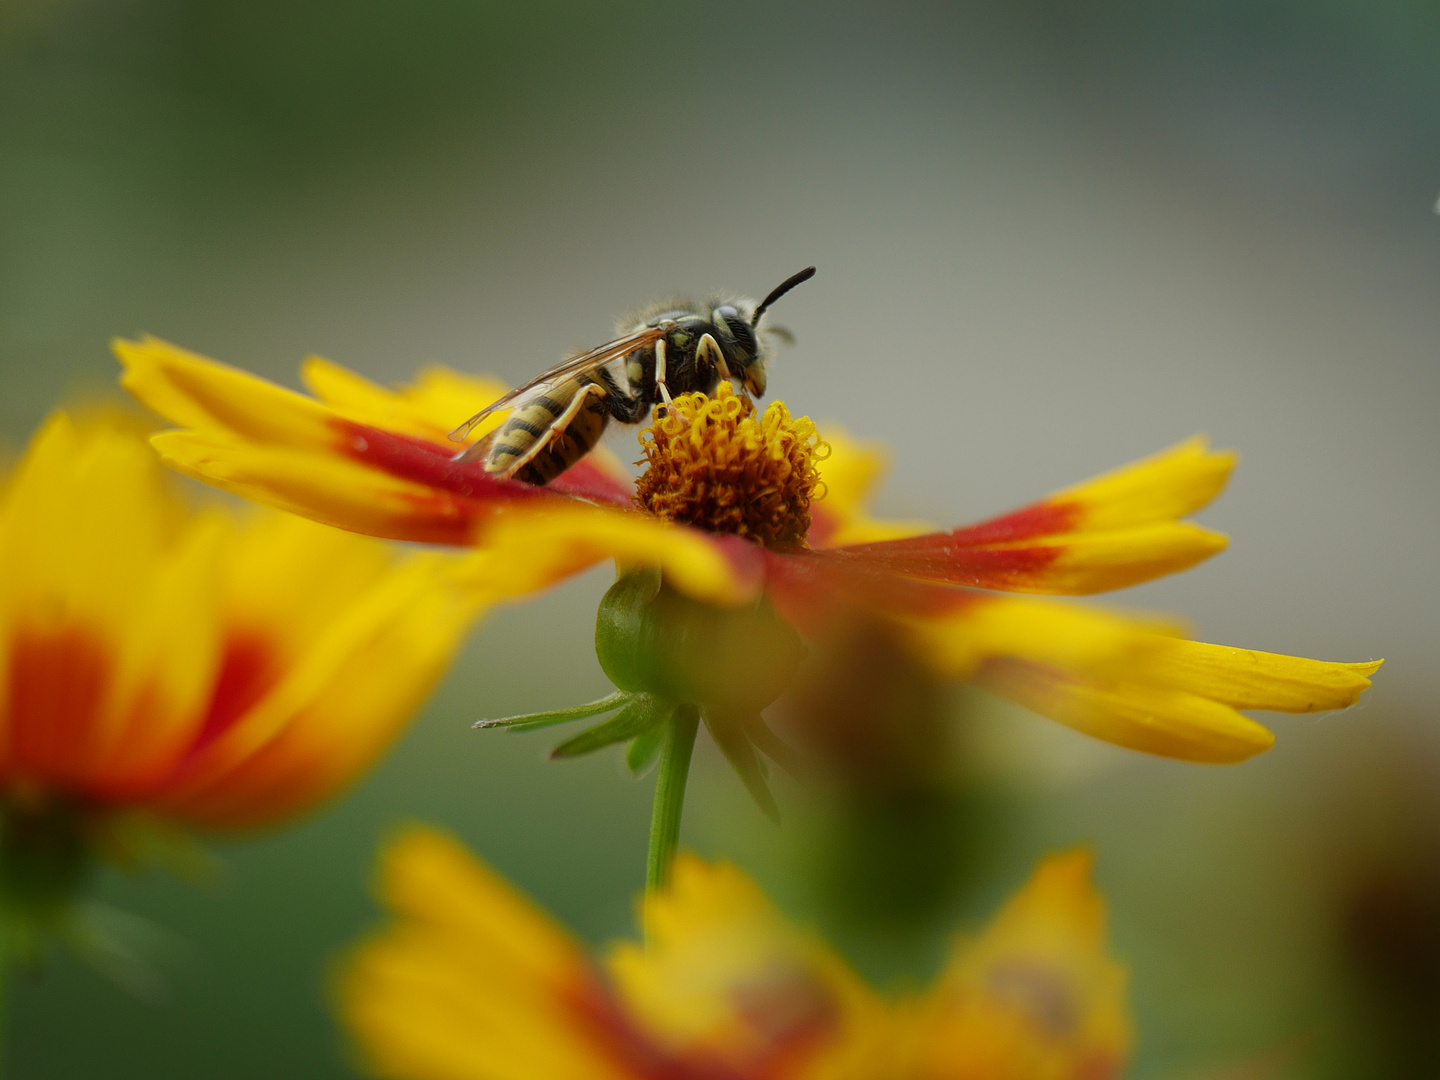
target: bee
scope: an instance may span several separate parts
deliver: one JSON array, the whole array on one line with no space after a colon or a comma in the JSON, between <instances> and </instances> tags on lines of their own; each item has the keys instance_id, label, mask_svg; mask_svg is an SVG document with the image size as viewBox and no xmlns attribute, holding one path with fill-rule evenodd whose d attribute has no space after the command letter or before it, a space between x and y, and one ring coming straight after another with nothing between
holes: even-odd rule
<instances>
[{"instance_id":1,"label":"bee","mask_svg":"<svg viewBox=\"0 0 1440 1080\"><path fill-rule=\"evenodd\" d=\"M576 463L597 444L611 418L625 424L637 424L658 404L670 405L673 396L697 391L712 393L723 378L737 380L745 393L763 397L766 387L767 335L790 341L789 333L777 327L760 327L762 317L773 303L816 273L813 265L787 278L759 304L745 300L661 304L641 314L630 331L604 345L564 361L493 402L450 434L451 440L459 442L493 412L510 407L512 413L499 428L456 455L455 461L483 460L486 473L539 486L547 484ZM610 369L612 363L623 361L624 387Z\"/></svg>"}]
</instances>

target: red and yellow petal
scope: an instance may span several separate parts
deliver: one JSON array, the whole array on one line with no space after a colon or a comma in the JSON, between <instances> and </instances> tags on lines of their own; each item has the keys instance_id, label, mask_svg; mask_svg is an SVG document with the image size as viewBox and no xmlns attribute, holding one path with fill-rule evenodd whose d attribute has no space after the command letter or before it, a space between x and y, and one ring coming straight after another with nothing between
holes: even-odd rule
<instances>
[{"instance_id":1,"label":"red and yellow petal","mask_svg":"<svg viewBox=\"0 0 1440 1080\"><path fill-rule=\"evenodd\" d=\"M38 432L11 479L0 508L0 633L0 771L43 786L54 785L96 798L142 785L183 753L208 690L217 638L217 598L212 583L218 524L211 518L183 525L184 516L161 486L162 475L140 437L100 416L80 425L57 413Z\"/></svg>"},{"instance_id":2,"label":"red and yellow petal","mask_svg":"<svg viewBox=\"0 0 1440 1080\"><path fill-rule=\"evenodd\" d=\"M1134 1047L1133 1025L1126 1001L1126 972L1107 953L1103 900L1091 882L1091 857L1084 851L1052 856L1041 863L1026 886L1010 900L977 940L961 942L937 984L917 1005L914 1030L918 1047L915 1076L983 1077L987 1080L1102 1080L1121 1075Z\"/></svg>"},{"instance_id":3,"label":"red and yellow petal","mask_svg":"<svg viewBox=\"0 0 1440 1080\"><path fill-rule=\"evenodd\" d=\"M457 445L448 441L447 430L481 407L493 385L451 374L429 373L413 391L389 391L317 358L307 364L304 377L328 400L318 401L151 337L137 342L117 341L114 347L126 370L122 381L141 401L185 430L157 436L156 447L179 470L253 500L357 532L394 539L462 545L474 543L476 524L500 505L533 499L557 500L566 495L628 505L629 483L606 455L590 455L546 490L490 476L481 462L456 462ZM457 410L452 420L442 416L450 408Z\"/></svg>"},{"instance_id":4,"label":"red and yellow petal","mask_svg":"<svg viewBox=\"0 0 1440 1080\"><path fill-rule=\"evenodd\" d=\"M416 711L443 672L481 602L476 594L458 591L448 577L453 562L433 553L410 558L368 580L355 578L355 595L285 662L280 675L247 708L207 731L157 798L170 814L213 828L247 828L285 818L330 796L368 766Z\"/></svg>"},{"instance_id":5,"label":"red and yellow petal","mask_svg":"<svg viewBox=\"0 0 1440 1080\"><path fill-rule=\"evenodd\" d=\"M473 429L463 444L450 441L449 432L502 395L507 388L494 379L469 377L440 367L425 368L414 384L390 390L318 357L310 357L301 368L302 381L320 398L356 426L344 428L352 438L348 449L367 465L459 495L490 499L496 492L474 482L490 479L478 463L455 463L452 459L461 447L477 441L505 420L508 412L501 410ZM599 445L548 487L549 491L628 507L633 489L628 473L611 452ZM369 444L362 449L356 440Z\"/></svg>"},{"instance_id":6,"label":"red and yellow petal","mask_svg":"<svg viewBox=\"0 0 1440 1080\"><path fill-rule=\"evenodd\" d=\"M819 637L846 620L884 619L937 676L965 679L1095 737L1130 749L1199 762L1236 763L1271 747L1273 735L1238 709L1306 712L1347 707L1358 699L1379 663L1333 663L1188 641L1177 625L1047 599L999 595L900 581L829 553L782 555L768 555L769 594L783 615L803 631Z\"/></svg>"},{"instance_id":7,"label":"red and yellow petal","mask_svg":"<svg viewBox=\"0 0 1440 1080\"><path fill-rule=\"evenodd\" d=\"M607 966L623 1001L641 1026L677 1057L707 1058L726 1063L734 1077L827 1075L821 1062L888 1017L885 1005L824 942L789 925L749 878L729 865L710 865L683 854L675 862L669 887L644 898L642 917L646 930L646 945L626 943L612 949Z\"/></svg>"},{"instance_id":8,"label":"red and yellow petal","mask_svg":"<svg viewBox=\"0 0 1440 1080\"><path fill-rule=\"evenodd\" d=\"M225 435L182 431L154 435L152 443L163 460L179 471L249 500L367 536L464 546L474 542L478 523L494 510L493 503L400 477L389 471L367 467L349 455L282 446L257 444Z\"/></svg>"},{"instance_id":9,"label":"red and yellow petal","mask_svg":"<svg viewBox=\"0 0 1440 1080\"><path fill-rule=\"evenodd\" d=\"M1031 506L978 525L902 539L836 547L833 554L903 576L940 583L1017 592L1083 595L1129 586L1190 567L1224 549L1228 542L1223 535L1176 519L1205 505L1221 490L1237 459L1233 453L1210 451L1198 436L1168 451L1064 491Z\"/></svg>"}]
</instances>

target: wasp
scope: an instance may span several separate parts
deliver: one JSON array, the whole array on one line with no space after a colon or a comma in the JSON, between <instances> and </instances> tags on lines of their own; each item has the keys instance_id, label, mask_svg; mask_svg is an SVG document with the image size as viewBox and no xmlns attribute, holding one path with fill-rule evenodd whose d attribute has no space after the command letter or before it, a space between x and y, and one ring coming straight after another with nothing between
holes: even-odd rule
<instances>
[{"instance_id":1,"label":"wasp","mask_svg":"<svg viewBox=\"0 0 1440 1080\"><path fill-rule=\"evenodd\" d=\"M560 363L493 402L450 434L458 443L492 413L509 407L511 414L499 428L455 456L458 462L483 458L486 473L545 486L577 462L597 444L611 419L627 424L639 423L655 405L671 403L672 396L697 391L711 394L722 379L738 380L745 393L763 397L766 387L767 336L789 341L789 333L777 327L761 327L761 319L773 303L815 274L813 265L787 278L757 305L748 300L716 300L700 305L684 302L662 303L640 314L630 331L605 344ZM624 387L609 366L623 360Z\"/></svg>"}]
</instances>

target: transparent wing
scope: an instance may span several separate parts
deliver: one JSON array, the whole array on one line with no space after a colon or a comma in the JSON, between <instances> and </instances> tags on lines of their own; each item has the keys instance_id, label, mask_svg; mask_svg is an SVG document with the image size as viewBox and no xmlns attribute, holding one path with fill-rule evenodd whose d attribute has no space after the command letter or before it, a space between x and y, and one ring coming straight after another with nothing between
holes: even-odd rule
<instances>
[{"instance_id":1,"label":"transparent wing","mask_svg":"<svg viewBox=\"0 0 1440 1080\"><path fill-rule=\"evenodd\" d=\"M495 411L510 407L524 399L540 394L558 382L595 370L616 359L654 342L665 334L666 328L646 327L611 341L579 356L566 360L507 393L467 420L448 435L451 441L462 442L476 426Z\"/></svg>"}]
</instances>

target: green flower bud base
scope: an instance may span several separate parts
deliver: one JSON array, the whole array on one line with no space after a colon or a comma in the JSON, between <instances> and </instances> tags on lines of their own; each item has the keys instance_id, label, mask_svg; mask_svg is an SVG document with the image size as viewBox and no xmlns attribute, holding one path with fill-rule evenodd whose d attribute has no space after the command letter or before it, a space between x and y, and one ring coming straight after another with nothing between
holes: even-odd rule
<instances>
[{"instance_id":1,"label":"green flower bud base","mask_svg":"<svg viewBox=\"0 0 1440 1080\"><path fill-rule=\"evenodd\" d=\"M743 607L723 609L693 600L666 584L656 569L624 574L606 594L597 613L595 654L617 692L582 706L476 723L475 728L502 727L518 732L609 714L609 718L556 745L551 757L569 758L628 741L627 766L639 775L659 756L647 873L647 890L664 885L678 842L681 813L694 741L701 719L762 809L774 819L779 811L768 786L763 755L793 772L792 753L759 716L788 686L804 656L804 647L795 631L781 620L763 598Z\"/></svg>"}]
</instances>

